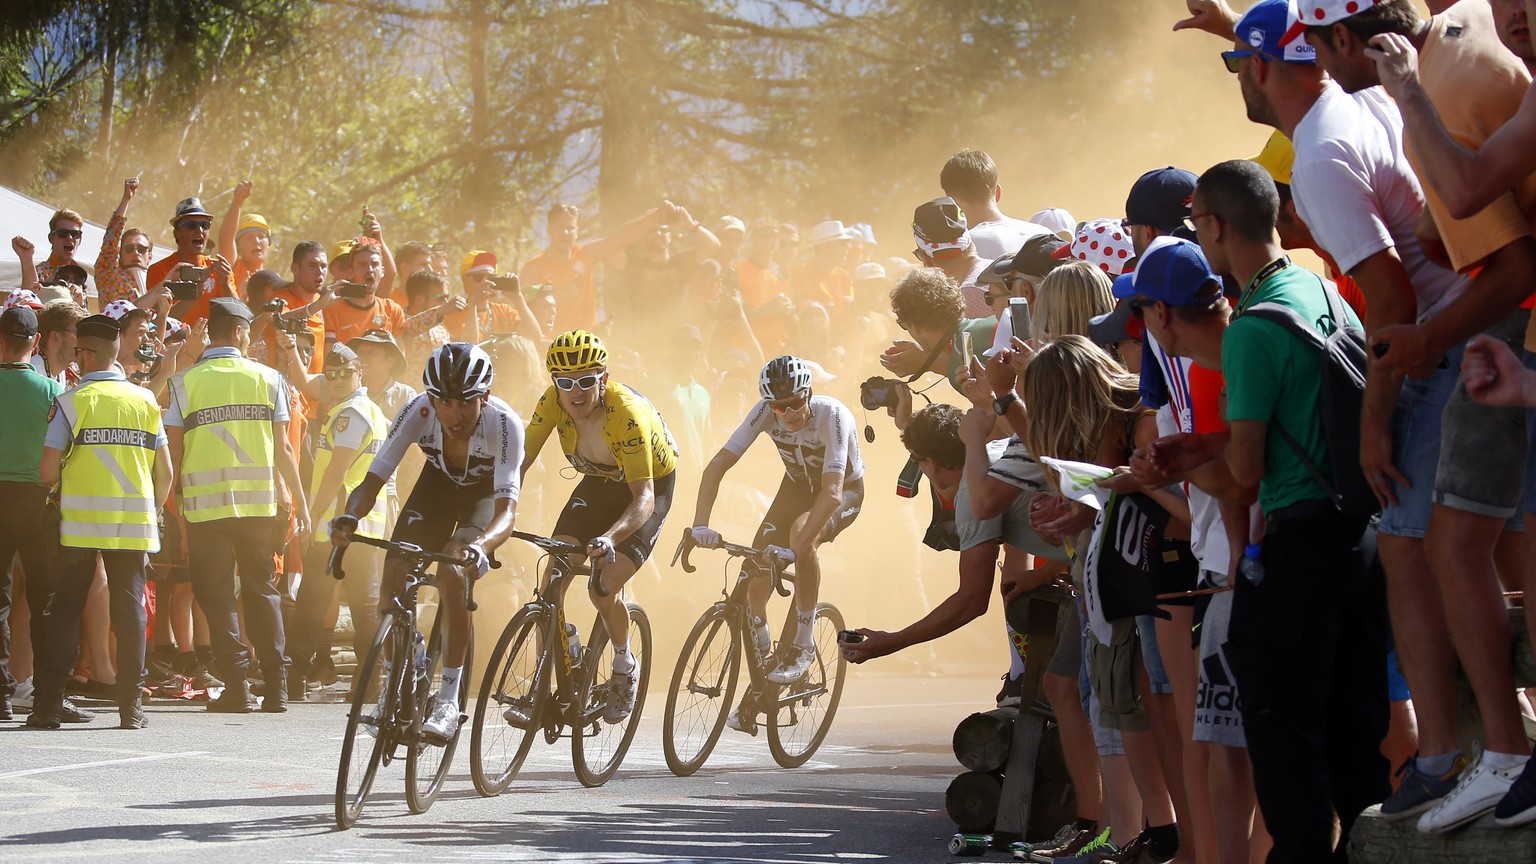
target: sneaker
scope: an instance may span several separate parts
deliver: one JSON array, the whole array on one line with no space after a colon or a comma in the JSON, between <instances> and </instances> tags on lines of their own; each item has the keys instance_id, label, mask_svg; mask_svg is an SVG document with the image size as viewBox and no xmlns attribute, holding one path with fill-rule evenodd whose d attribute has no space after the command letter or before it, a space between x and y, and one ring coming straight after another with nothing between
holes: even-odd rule
<instances>
[{"instance_id":1,"label":"sneaker","mask_svg":"<svg viewBox=\"0 0 1536 864\"><path fill-rule=\"evenodd\" d=\"M1006 675L1002 677L1004 682L995 702L998 708L1019 707L1022 701L1023 675L1015 678Z\"/></svg>"},{"instance_id":2,"label":"sneaker","mask_svg":"<svg viewBox=\"0 0 1536 864\"><path fill-rule=\"evenodd\" d=\"M1144 839L1140 836L1135 838L1124 847L1119 847L1109 840L1106 834L1074 856L1058 856L1054 858L1046 859L1054 864L1104 864L1109 861L1113 864L1121 864L1143 860L1146 852Z\"/></svg>"},{"instance_id":3,"label":"sneaker","mask_svg":"<svg viewBox=\"0 0 1536 864\"><path fill-rule=\"evenodd\" d=\"M778 666L766 676L769 682L780 685L790 684L799 681L806 673L817 657L816 650L813 646L794 646L792 654L782 660Z\"/></svg>"},{"instance_id":4,"label":"sneaker","mask_svg":"<svg viewBox=\"0 0 1536 864\"><path fill-rule=\"evenodd\" d=\"M608 684L609 688L608 702L604 712L604 720L611 725L623 722L633 710L638 692L639 661L637 659L628 673L613 672Z\"/></svg>"},{"instance_id":5,"label":"sneaker","mask_svg":"<svg viewBox=\"0 0 1536 864\"><path fill-rule=\"evenodd\" d=\"M1443 833L1465 825L1494 810L1496 806L1509 791L1522 769L1495 770L1486 766L1484 757L1474 766L1463 772L1457 786L1430 810L1422 815L1417 823L1419 832L1435 834Z\"/></svg>"},{"instance_id":6,"label":"sneaker","mask_svg":"<svg viewBox=\"0 0 1536 864\"><path fill-rule=\"evenodd\" d=\"M449 701L434 697L429 715L422 725L423 734L433 743L446 744L454 738L460 725L460 713L458 707Z\"/></svg>"},{"instance_id":7,"label":"sneaker","mask_svg":"<svg viewBox=\"0 0 1536 864\"><path fill-rule=\"evenodd\" d=\"M1039 862L1050 862L1060 859L1065 859L1096 850L1108 844L1109 828L1097 833L1090 829L1076 830L1055 847L1032 849L1023 860Z\"/></svg>"},{"instance_id":8,"label":"sneaker","mask_svg":"<svg viewBox=\"0 0 1536 864\"><path fill-rule=\"evenodd\" d=\"M312 663L308 677L314 679L322 686L328 687L335 684L339 677L333 659L328 651L324 656L317 656Z\"/></svg>"},{"instance_id":9,"label":"sneaker","mask_svg":"<svg viewBox=\"0 0 1536 864\"><path fill-rule=\"evenodd\" d=\"M1381 814L1385 820L1393 822L1400 821L1429 810L1454 789L1462 771L1467 767L1468 762L1464 755L1458 755L1449 772L1437 777L1421 773L1416 766L1416 757L1409 756L1395 774L1402 779L1398 788L1381 806Z\"/></svg>"},{"instance_id":10,"label":"sneaker","mask_svg":"<svg viewBox=\"0 0 1536 864\"><path fill-rule=\"evenodd\" d=\"M1029 854L1037 848L1042 850L1055 848L1061 845L1078 833L1073 823L1067 823L1060 828L1054 837L1048 840L1033 843L1025 842L1016 842L1010 845L1010 850L1014 858L1018 860L1029 860Z\"/></svg>"},{"instance_id":11,"label":"sneaker","mask_svg":"<svg viewBox=\"0 0 1536 864\"><path fill-rule=\"evenodd\" d=\"M64 698L57 717L64 723L88 723L95 719L96 713L76 706L68 698Z\"/></svg>"},{"instance_id":12,"label":"sneaker","mask_svg":"<svg viewBox=\"0 0 1536 864\"><path fill-rule=\"evenodd\" d=\"M223 681L215 677L204 669L199 668L194 675L189 678L189 685L191 689L204 691L216 688L222 688L226 686Z\"/></svg>"},{"instance_id":13,"label":"sneaker","mask_svg":"<svg viewBox=\"0 0 1536 864\"><path fill-rule=\"evenodd\" d=\"M1532 759L1527 762L1523 771L1494 809L1495 822L1502 827L1519 827L1536 822L1536 759Z\"/></svg>"},{"instance_id":14,"label":"sneaker","mask_svg":"<svg viewBox=\"0 0 1536 864\"><path fill-rule=\"evenodd\" d=\"M33 679L29 678L18 682L11 699L12 709L18 711L30 711L34 705L34 688Z\"/></svg>"}]
</instances>

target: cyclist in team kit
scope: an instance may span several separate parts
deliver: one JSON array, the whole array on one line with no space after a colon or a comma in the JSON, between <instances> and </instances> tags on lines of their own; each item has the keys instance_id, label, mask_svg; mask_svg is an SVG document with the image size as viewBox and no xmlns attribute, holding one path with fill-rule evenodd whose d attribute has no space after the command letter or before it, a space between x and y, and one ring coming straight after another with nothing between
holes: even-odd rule
<instances>
[{"instance_id":1,"label":"cyclist in team kit","mask_svg":"<svg viewBox=\"0 0 1536 864\"><path fill-rule=\"evenodd\" d=\"M611 380L606 368L609 355L599 338L586 330L572 330L555 337L545 359L553 383L539 400L527 429L527 445L521 471L525 474L553 430L568 461L583 477L558 517L553 538L586 545L588 555L601 563L601 583L606 596L588 592L612 639L614 653L605 721L619 724L632 710L636 699L640 668L630 649L628 610L618 593L650 555L672 502L678 451L669 429L653 405L633 388Z\"/></svg>"},{"instance_id":2,"label":"cyclist in team kit","mask_svg":"<svg viewBox=\"0 0 1536 864\"><path fill-rule=\"evenodd\" d=\"M819 591L820 572L815 550L832 539L857 518L863 501L863 465L851 411L834 397L812 395L810 366L795 356L780 356L767 363L760 374L761 400L706 467L701 480L691 537L698 546L709 548L721 545L721 534L707 526L722 479L759 435L766 434L775 444L787 471L752 543L780 561L796 563L794 595L796 626L791 646L767 677L770 682L783 685L800 680L814 661L813 622ZM748 585L752 635L757 652L764 657L772 651L772 639L764 616L771 587L767 579L755 579ZM751 718L739 718L734 711L727 723L738 731L747 727ZM743 567L759 566L749 560Z\"/></svg>"},{"instance_id":3,"label":"cyclist in team kit","mask_svg":"<svg viewBox=\"0 0 1536 864\"><path fill-rule=\"evenodd\" d=\"M348 498L344 514L332 521L332 544L345 548L356 529L361 515L371 512L376 497L413 443L427 458L418 481L402 508L391 539L464 557L460 568L439 568L438 592L445 629L445 650L440 689L422 726L429 737L445 743L453 738L460 722L459 686L469 642L471 619L465 606L464 579L482 577L489 569L491 553L507 540L513 528L520 485L525 427L520 417L503 401L489 394L493 375L492 360L481 347L452 341L432 352L423 372L425 392L406 403L392 423L389 434L365 478ZM380 595L381 608L389 608L402 585L406 562L392 552L387 555Z\"/></svg>"}]
</instances>

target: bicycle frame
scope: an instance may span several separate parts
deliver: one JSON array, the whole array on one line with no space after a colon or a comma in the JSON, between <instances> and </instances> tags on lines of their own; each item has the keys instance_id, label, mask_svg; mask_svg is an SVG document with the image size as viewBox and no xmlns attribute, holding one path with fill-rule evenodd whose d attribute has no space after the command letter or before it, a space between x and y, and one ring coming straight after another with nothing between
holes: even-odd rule
<instances>
[{"instance_id":1,"label":"bicycle frame","mask_svg":"<svg viewBox=\"0 0 1536 864\"><path fill-rule=\"evenodd\" d=\"M600 591L600 566L575 564L568 560L569 555L586 554L582 547L515 530L511 536L531 543L545 550L550 561L548 581L534 591L534 597L523 608L538 610L543 623L541 629L542 650L535 678L537 688L550 687L548 692L553 701L553 709L546 707L544 716L532 718L533 722L544 729L546 742L551 743L558 739L562 728L569 725L574 735L589 727L602 713L600 707L578 714L577 696L590 647L607 630L599 615L594 631L583 650L579 665L574 665L566 645L567 621L564 608L565 595L573 578L588 574L592 585ZM546 674L551 656L559 656L553 665L554 681L550 682Z\"/></svg>"}]
</instances>

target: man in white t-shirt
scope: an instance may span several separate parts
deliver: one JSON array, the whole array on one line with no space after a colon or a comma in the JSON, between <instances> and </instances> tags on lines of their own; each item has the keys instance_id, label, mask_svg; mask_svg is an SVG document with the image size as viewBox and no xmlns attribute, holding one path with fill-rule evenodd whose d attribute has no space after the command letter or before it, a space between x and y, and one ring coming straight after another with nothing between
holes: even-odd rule
<instances>
[{"instance_id":1,"label":"man in white t-shirt","mask_svg":"<svg viewBox=\"0 0 1536 864\"><path fill-rule=\"evenodd\" d=\"M955 200L963 212L979 256L988 259L1017 252L1029 237L1052 232L1042 225L1004 215L998 206L1002 196L995 163L987 153L981 150L965 149L950 157L940 173L940 184L946 195Z\"/></svg>"},{"instance_id":2,"label":"man in white t-shirt","mask_svg":"<svg viewBox=\"0 0 1536 864\"><path fill-rule=\"evenodd\" d=\"M1465 279L1429 261L1413 231L1425 205L1422 191L1403 154L1402 119L1395 106L1377 87L1348 95L1315 64L1315 52L1301 37L1294 9L1283 0L1264 0L1244 15L1235 28L1236 49L1222 55L1237 75L1250 120L1277 128L1292 140L1296 153L1291 185L1297 211L1318 242L1367 295L1367 332L1427 319L1466 290ZM1379 530L1379 552L1388 577L1389 607L1401 666L1413 695L1422 753L1451 753L1457 749L1453 711L1455 659L1439 594L1424 551L1440 444L1440 417L1456 383L1459 347L1448 365L1427 380L1406 382L1374 363L1369 370L1361 429L1361 464L1383 507ZM1275 33L1291 31L1283 44Z\"/></svg>"}]
</instances>

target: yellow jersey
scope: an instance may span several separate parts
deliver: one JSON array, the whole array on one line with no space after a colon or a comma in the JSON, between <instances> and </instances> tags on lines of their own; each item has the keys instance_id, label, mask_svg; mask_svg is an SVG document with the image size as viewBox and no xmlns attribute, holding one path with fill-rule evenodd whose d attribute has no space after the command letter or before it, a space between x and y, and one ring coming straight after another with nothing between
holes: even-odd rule
<instances>
[{"instance_id":1,"label":"yellow jersey","mask_svg":"<svg viewBox=\"0 0 1536 864\"><path fill-rule=\"evenodd\" d=\"M576 451L578 434L575 422L559 403L556 389L552 384L539 400L527 429L526 448L528 453L537 455L552 431L557 433L564 454L572 466L582 474L602 477L625 483L665 477L675 470L678 452L670 430L657 410L646 398L629 386L609 380L604 393L603 436L615 464L604 465L583 457Z\"/></svg>"}]
</instances>

